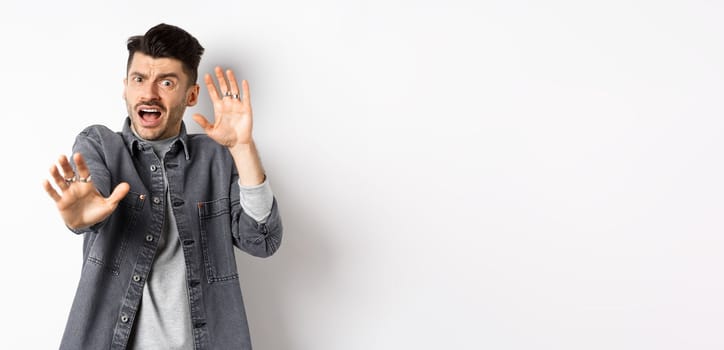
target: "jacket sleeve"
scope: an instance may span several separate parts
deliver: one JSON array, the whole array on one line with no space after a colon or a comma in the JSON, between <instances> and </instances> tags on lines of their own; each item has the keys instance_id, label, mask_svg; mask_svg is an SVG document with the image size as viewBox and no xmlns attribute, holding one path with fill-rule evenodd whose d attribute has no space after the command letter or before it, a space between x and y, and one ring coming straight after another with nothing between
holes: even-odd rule
<instances>
[{"instance_id":1,"label":"jacket sleeve","mask_svg":"<svg viewBox=\"0 0 724 350\"><path fill-rule=\"evenodd\" d=\"M264 222L258 222L246 213L241 206L239 198L240 194L238 186L234 185L232 188L232 199L231 203L232 221L232 233L234 245L243 251L258 257L268 257L274 254L281 244L283 229L276 198L272 202L271 212Z\"/></svg>"}]
</instances>

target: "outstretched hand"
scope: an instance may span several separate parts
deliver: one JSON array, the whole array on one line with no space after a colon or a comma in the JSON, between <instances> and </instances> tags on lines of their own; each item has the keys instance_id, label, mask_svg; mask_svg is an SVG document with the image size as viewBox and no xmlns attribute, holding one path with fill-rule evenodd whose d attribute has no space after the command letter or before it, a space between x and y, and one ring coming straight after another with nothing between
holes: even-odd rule
<instances>
[{"instance_id":1,"label":"outstretched hand","mask_svg":"<svg viewBox=\"0 0 724 350\"><path fill-rule=\"evenodd\" d=\"M79 152L72 156L77 168L77 174L74 173L68 158L64 156L59 157L59 167L54 165L50 170L51 177L59 190L54 189L49 180L44 181L44 187L49 196L54 200L61 215L67 226L72 229L76 229L88 227L103 220L109 216L130 190L130 186L126 183L118 184L108 198L103 197L91 182L91 176L85 161Z\"/></svg>"},{"instance_id":2,"label":"outstretched hand","mask_svg":"<svg viewBox=\"0 0 724 350\"><path fill-rule=\"evenodd\" d=\"M247 80L242 80L242 93L240 90L232 70L228 69L225 77L221 68L217 66L214 71L221 91L218 91L210 74L206 74L204 78L214 109L214 123L210 123L203 115L196 113L193 118L205 131L207 135L218 143L229 148L240 145L248 145L252 143L252 112L248 84Z\"/></svg>"}]
</instances>

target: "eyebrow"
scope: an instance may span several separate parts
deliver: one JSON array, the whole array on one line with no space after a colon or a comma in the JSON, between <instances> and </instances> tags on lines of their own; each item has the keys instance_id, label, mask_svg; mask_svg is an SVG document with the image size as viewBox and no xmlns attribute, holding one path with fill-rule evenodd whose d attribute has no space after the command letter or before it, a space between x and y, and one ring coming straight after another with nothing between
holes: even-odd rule
<instances>
[{"instance_id":1,"label":"eyebrow","mask_svg":"<svg viewBox=\"0 0 724 350\"><path fill-rule=\"evenodd\" d=\"M164 73L158 75L157 78L158 79L174 78L180 81L180 77L175 73ZM130 72L129 76L139 76L145 79L149 77L145 74L135 71L132 72Z\"/></svg>"}]
</instances>

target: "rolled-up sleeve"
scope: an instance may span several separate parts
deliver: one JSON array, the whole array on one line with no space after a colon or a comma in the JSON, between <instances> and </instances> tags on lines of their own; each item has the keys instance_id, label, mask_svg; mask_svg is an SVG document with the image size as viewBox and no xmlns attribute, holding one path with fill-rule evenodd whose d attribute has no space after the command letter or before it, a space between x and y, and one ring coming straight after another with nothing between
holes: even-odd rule
<instances>
[{"instance_id":1,"label":"rolled-up sleeve","mask_svg":"<svg viewBox=\"0 0 724 350\"><path fill-rule=\"evenodd\" d=\"M232 233L235 245L240 249L254 256L261 257L267 257L273 255L278 249L281 243L283 230L282 224L277 203L274 197L269 214L264 222L259 222L248 214L241 208L241 204L237 201L232 202L232 206L239 206L232 211L236 214L232 216Z\"/></svg>"}]
</instances>

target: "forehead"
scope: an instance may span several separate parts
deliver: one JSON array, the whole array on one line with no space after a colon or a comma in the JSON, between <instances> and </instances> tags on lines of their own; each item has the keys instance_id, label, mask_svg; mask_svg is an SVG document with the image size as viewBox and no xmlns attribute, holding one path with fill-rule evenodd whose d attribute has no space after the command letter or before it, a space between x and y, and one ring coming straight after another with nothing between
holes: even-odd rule
<instances>
[{"instance_id":1,"label":"forehead","mask_svg":"<svg viewBox=\"0 0 724 350\"><path fill-rule=\"evenodd\" d=\"M181 78L186 78L187 76L183 70L183 66L180 60L173 58L156 58L142 53L136 52L134 55L128 70L128 74L142 74L150 77L160 75L165 75L174 74Z\"/></svg>"}]
</instances>

